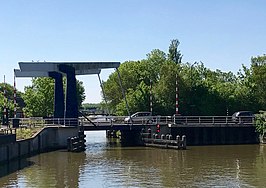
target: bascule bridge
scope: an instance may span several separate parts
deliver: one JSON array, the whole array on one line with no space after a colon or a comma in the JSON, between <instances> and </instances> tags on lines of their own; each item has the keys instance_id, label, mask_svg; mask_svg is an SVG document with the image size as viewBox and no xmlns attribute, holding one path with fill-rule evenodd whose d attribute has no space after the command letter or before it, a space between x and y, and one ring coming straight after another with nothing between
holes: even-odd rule
<instances>
[{"instance_id":1,"label":"bascule bridge","mask_svg":"<svg viewBox=\"0 0 266 188\"><path fill-rule=\"evenodd\" d=\"M113 68L117 69L121 62L19 62L20 69L15 69L15 77L50 77L55 80L55 84L54 89L55 87L54 98L54 113L53 118L66 119L72 119L70 118L77 119L78 117L78 109L76 81L76 75L86 75L95 74L99 75L102 69ZM66 94L64 94L63 85L63 77L65 74L67 82L66 89ZM71 125L77 125L78 121L74 121Z\"/></svg>"}]
</instances>

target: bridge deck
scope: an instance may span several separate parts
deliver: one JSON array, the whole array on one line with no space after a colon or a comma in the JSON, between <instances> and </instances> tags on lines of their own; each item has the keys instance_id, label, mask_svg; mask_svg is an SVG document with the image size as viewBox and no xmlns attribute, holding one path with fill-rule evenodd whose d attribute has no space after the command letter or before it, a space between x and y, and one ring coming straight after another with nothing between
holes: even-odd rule
<instances>
[{"instance_id":1,"label":"bridge deck","mask_svg":"<svg viewBox=\"0 0 266 188\"><path fill-rule=\"evenodd\" d=\"M133 123L124 123L125 116L104 116L106 117L96 118L91 121L93 122L89 122L84 119L81 120L81 125L83 125L85 130L111 130L109 129L118 130L128 130L134 129L138 130L148 126L154 126L158 125L172 127L172 128L177 127L247 127L254 126L254 118L246 119L238 119L237 121L233 121L231 116L157 116L145 117L136 119L132 119Z\"/></svg>"},{"instance_id":2,"label":"bridge deck","mask_svg":"<svg viewBox=\"0 0 266 188\"><path fill-rule=\"evenodd\" d=\"M83 118L79 118L79 125L83 126L85 131L86 130L90 131L97 130L139 130L145 127L150 126L150 127L158 125L172 127L172 128L177 127L247 127L254 126L255 119L253 118L233 121L231 116L153 116L140 118L136 119L132 119L133 123L125 123L126 116L102 116L100 117L95 117ZM30 118L21 118L19 122L19 127L36 126L42 126L54 124L54 125L71 126L71 120L73 123L73 118L65 119L56 118L56 119L31 118ZM77 122L77 119L74 119L74 122ZM147 122L147 118L149 119Z\"/></svg>"}]
</instances>

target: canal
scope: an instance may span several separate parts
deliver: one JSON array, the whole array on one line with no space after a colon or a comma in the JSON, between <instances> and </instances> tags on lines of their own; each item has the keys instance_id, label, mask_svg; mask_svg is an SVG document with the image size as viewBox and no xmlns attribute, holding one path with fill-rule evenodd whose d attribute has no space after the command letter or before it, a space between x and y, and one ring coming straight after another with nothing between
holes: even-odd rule
<instances>
[{"instance_id":1,"label":"canal","mask_svg":"<svg viewBox=\"0 0 266 188\"><path fill-rule=\"evenodd\" d=\"M82 153L70 153L62 150L43 154L26 159L14 162L0 167L0 187L105 187L190 187L266 187L266 146L252 145L203 146L190 147L186 150L170 150L154 148L136 147L120 147L119 143L115 140L110 141L105 138L105 131L98 132L86 132L86 140L87 150Z\"/></svg>"}]
</instances>

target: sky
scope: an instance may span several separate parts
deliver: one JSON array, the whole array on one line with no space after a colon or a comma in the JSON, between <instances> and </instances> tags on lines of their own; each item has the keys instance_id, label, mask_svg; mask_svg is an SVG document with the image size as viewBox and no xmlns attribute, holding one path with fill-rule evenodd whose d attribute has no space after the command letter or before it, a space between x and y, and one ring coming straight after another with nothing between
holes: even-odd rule
<instances>
[{"instance_id":1,"label":"sky","mask_svg":"<svg viewBox=\"0 0 266 188\"><path fill-rule=\"evenodd\" d=\"M183 63L203 62L206 67L214 70L219 69L226 72L231 71L235 73L241 68L243 64L249 67L251 57L266 54L266 0L170 0L99 0L95 1L81 0L0 0L0 82L4 81L5 74L6 82L13 85L13 69L19 68L18 62L24 61L40 61L118 61L122 63L129 60L138 60L145 59L147 54L154 49L159 49L167 53L170 41L177 38L180 42L179 49L183 55ZM97 103L102 100L100 84L97 75L76 76L85 85L86 103ZM25 86L31 85L31 78L16 78L16 84L18 90L23 92ZM101 71L101 79L105 81L114 70L109 68Z\"/></svg>"}]
</instances>

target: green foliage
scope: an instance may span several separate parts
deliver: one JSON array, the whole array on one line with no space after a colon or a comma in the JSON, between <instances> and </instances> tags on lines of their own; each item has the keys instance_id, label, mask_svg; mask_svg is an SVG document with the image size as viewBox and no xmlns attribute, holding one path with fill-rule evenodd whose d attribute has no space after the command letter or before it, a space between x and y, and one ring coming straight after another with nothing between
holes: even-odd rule
<instances>
[{"instance_id":1,"label":"green foliage","mask_svg":"<svg viewBox=\"0 0 266 188\"><path fill-rule=\"evenodd\" d=\"M9 117L13 117L14 107L14 87L7 83L0 83L0 109L1 107L0 114L1 118L2 117L3 111L3 109L6 102L6 107L8 108L9 112ZM19 98L21 99L22 92L16 92L17 99ZM7 99L5 99L4 94L4 88L6 88L6 95ZM20 110L21 107L17 104L17 110Z\"/></svg>"},{"instance_id":2,"label":"green foliage","mask_svg":"<svg viewBox=\"0 0 266 188\"><path fill-rule=\"evenodd\" d=\"M251 58L251 69L243 66L236 76L231 72L224 72L218 69L214 71L206 68L202 62L186 63L181 63L182 55L178 49L179 44L179 40L172 40L169 49L168 55L158 49L152 50L147 56L147 58L140 61L128 61L120 65L119 70L129 107L131 113L138 111L148 111L150 108L150 95L152 94L153 110L153 114L167 115L171 115L175 113L176 80L178 84L179 106L179 112L183 115L232 115L235 111L246 110L257 112L261 109L265 108L266 104L266 55ZM114 72L104 84L105 92L107 97L107 101L113 112L120 115L127 115L126 104L123 98L121 89L119 83L117 72ZM150 90L150 82L152 82L152 92Z\"/></svg>"},{"instance_id":3,"label":"green foliage","mask_svg":"<svg viewBox=\"0 0 266 188\"><path fill-rule=\"evenodd\" d=\"M176 64L180 64L182 60L182 55L180 51L179 49L178 51L178 47L180 43L176 38L175 40L171 40L171 42L169 48L168 59L176 63Z\"/></svg>"},{"instance_id":4,"label":"green foliage","mask_svg":"<svg viewBox=\"0 0 266 188\"><path fill-rule=\"evenodd\" d=\"M31 128L22 128L16 129L16 139L18 140L31 138L32 137L43 128L41 127L35 127Z\"/></svg>"},{"instance_id":5,"label":"green foliage","mask_svg":"<svg viewBox=\"0 0 266 188\"><path fill-rule=\"evenodd\" d=\"M25 93L23 97L26 104L26 106L24 110L26 116L38 116L47 117L52 115L53 113L53 108L54 96L53 98L54 90L54 80L51 78L34 78L32 81L32 86L29 86L25 87Z\"/></svg>"},{"instance_id":6,"label":"green foliage","mask_svg":"<svg viewBox=\"0 0 266 188\"><path fill-rule=\"evenodd\" d=\"M256 127L256 131L262 136L265 134L266 130L266 111L260 111L260 113L258 114L256 114L256 124L255 122Z\"/></svg>"},{"instance_id":7,"label":"green foliage","mask_svg":"<svg viewBox=\"0 0 266 188\"><path fill-rule=\"evenodd\" d=\"M86 98L85 93L85 89L83 85L83 82L78 80L77 81L77 85L76 83L77 91L77 96L78 108L81 108L82 107L82 103L85 99Z\"/></svg>"},{"instance_id":8,"label":"green foliage","mask_svg":"<svg viewBox=\"0 0 266 188\"><path fill-rule=\"evenodd\" d=\"M127 100L129 107L129 111L131 112L135 112L140 110L138 109L142 109L142 111L149 111L149 103L148 105L149 99L149 86L144 83L144 81L140 81L142 82L133 90L134 89L130 89L128 90L126 98L129 100ZM118 115L126 115L127 113L126 105L124 100L122 100L117 106L116 111Z\"/></svg>"},{"instance_id":9,"label":"green foliage","mask_svg":"<svg viewBox=\"0 0 266 188\"><path fill-rule=\"evenodd\" d=\"M262 108L266 106L266 55L262 55L264 56L260 56L251 58L251 60L252 82L251 89L257 102L258 102L260 106L258 107Z\"/></svg>"},{"instance_id":10,"label":"green foliage","mask_svg":"<svg viewBox=\"0 0 266 188\"><path fill-rule=\"evenodd\" d=\"M86 103L82 104L82 109L86 109L95 108L100 108L101 105L97 103Z\"/></svg>"},{"instance_id":11,"label":"green foliage","mask_svg":"<svg viewBox=\"0 0 266 188\"><path fill-rule=\"evenodd\" d=\"M48 117L53 115L54 101L54 79L50 78L34 78L32 81L32 86L29 86L25 87L25 92L23 96L23 98L26 104L26 107L24 108L24 112L26 116L35 117ZM79 107L80 107L85 98L83 83L79 81L77 81L77 97ZM65 78L64 81L65 83Z\"/></svg>"},{"instance_id":12,"label":"green foliage","mask_svg":"<svg viewBox=\"0 0 266 188\"><path fill-rule=\"evenodd\" d=\"M156 102L155 110L159 112L159 110L161 115L165 115L174 114L175 112L175 104L176 90L175 92L176 84L176 79L178 80L179 88L182 88L182 81L179 76L178 73L178 65L176 64L172 61L165 61L161 66L159 74L160 78L155 85L153 91Z\"/></svg>"}]
</instances>

